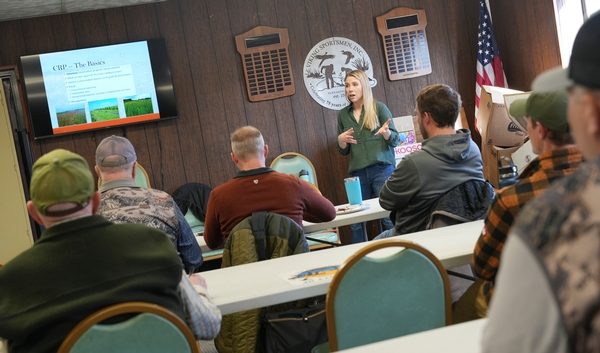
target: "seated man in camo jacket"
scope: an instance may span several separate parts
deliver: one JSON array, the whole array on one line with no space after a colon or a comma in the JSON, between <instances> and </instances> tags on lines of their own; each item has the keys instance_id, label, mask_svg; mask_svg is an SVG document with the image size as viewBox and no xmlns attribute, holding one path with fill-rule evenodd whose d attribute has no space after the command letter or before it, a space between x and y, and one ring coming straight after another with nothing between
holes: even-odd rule
<instances>
[{"instance_id":1,"label":"seated man in camo jacket","mask_svg":"<svg viewBox=\"0 0 600 353\"><path fill-rule=\"evenodd\" d=\"M101 196L101 202L99 213L109 220L115 223L137 223L160 229L166 233L177 250L182 260L186 271L197 271L203 262L201 251L192 231L184 216L170 195L165 192L149 188L142 188L135 184L137 157L133 146L127 138L113 135L102 140L97 148L95 158L96 162L95 171L103 182L99 189Z\"/></svg>"}]
</instances>

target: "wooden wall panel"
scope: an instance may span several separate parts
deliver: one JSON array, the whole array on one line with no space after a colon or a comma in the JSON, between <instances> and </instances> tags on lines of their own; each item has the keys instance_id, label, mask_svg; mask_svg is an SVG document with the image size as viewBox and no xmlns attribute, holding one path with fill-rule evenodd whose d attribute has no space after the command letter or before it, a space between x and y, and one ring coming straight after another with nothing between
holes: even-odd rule
<instances>
[{"instance_id":1,"label":"wooden wall panel","mask_svg":"<svg viewBox=\"0 0 600 353\"><path fill-rule=\"evenodd\" d=\"M461 93L469 124L473 127L476 45L478 14L478 0L308 0L288 1L266 0L169 0L159 3L11 21L0 22L0 65L18 65L19 56L158 37L165 37L170 57L179 112L179 119L77 134L32 142L36 156L56 148L66 148L80 153L93 165L96 145L105 137L114 134L128 137L137 148L139 161L148 170L154 187L171 192L186 182L201 182L215 187L232 178L237 171L230 159L229 135L239 126L251 124L261 129L270 148L268 163L279 153L297 151L309 157L317 168L320 187L324 195L337 204L347 201L341 180L347 175L348 158L337 154L337 111L323 108L310 97L303 84L304 58L316 43L333 36L346 37L360 44L369 54L378 83L374 90L375 97L385 103L396 117L413 113L415 97L424 86L435 83L448 83ZM534 0L524 3L514 0L491 0L495 30L510 87L526 90L535 75L560 63L551 0ZM260 25L288 28L290 39L289 53L297 91L289 97L255 103L248 101L240 56L235 47L234 37ZM396 81L388 80L381 37L377 31L375 18L397 7L421 8L426 10L428 21L427 32L434 73L425 77Z\"/></svg>"},{"instance_id":2,"label":"wooden wall panel","mask_svg":"<svg viewBox=\"0 0 600 353\"><path fill-rule=\"evenodd\" d=\"M187 152L206 154L207 164L193 167L205 169L208 173L208 179L197 181L214 187L230 179L235 170L235 166L230 162L230 147L228 135L231 131L225 116L225 101L221 89L221 79L217 74L219 61L214 48L221 44L213 41L210 24L212 15L208 12L206 2L202 1L189 0L180 2L181 12L191 69L191 75L194 86L195 96L194 100L197 111L195 118L200 122L200 130L196 132L203 138L203 149Z\"/></svg>"},{"instance_id":3,"label":"wooden wall panel","mask_svg":"<svg viewBox=\"0 0 600 353\"><path fill-rule=\"evenodd\" d=\"M427 27L427 35L430 53L432 61L432 67L435 68L431 74L426 76L426 85L441 83L448 85L455 89L457 78L452 59L449 34L447 30L447 21L452 19L447 18L446 6L440 6L436 0L423 0L419 5L426 10L428 24Z\"/></svg>"},{"instance_id":4,"label":"wooden wall panel","mask_svg":"<svg viewBox=\"0 0 600 353\"><path fill-rule=\"evenodd\" d=\"M23 37L23 30L21 25L21 21L0 21L1 44L0 57L0 66L16 65L19 61L19 57L25 53L27 53L25 41Z\"/></svg>"},{"instance_id":5,"label":"wooden wall panel","mask_svg":"<svg viewBox=\"0 0 600 353\"><path fill-rule=\"evenodd\" d=\"M172 142L173 148L164 147L179 156L177 160L180 164L173 166L174 170L179 170L183 173L173 173L168 169L167 174L174 175L178 177L166 191L171 192L178 187L189 182L199 182L208 183L209 177L207 169L197 167L207 165L207 158L203 151L204 142L201 131L196 102L197 98L195 93L191 73L195 69L196 62L191 62L186 45L185 38L186 33L184 27L179 18L180 6L172 6L167 3L159 3L156 8L159 15L159 24L161 35L168 38L167 45L172 63L171 70L173 77L175 93L178 99L178 110L180 118L175 122L177 130Z\"/></svg>"},{"instance_id":6,"label":"wooden wall panel","mask_svg":"<svg viewBox=\"0 0 600 353\"><path fill-rule=\"evenodd\" d=\"M523 2L516 0L491 0L490 4L495 33L506 74L509 87L520 90L528 91L533 80L539 73L561 64L556 26L554 15L553 1L543 0L534 0Z\"/></svg>"},{"instance_id":7,"label":"wooden wall panel","mask_svg":"<svg viewBox=\"0 0 600 353\"><path fill-rule=\"evenodd\" d=\"M77 47L88 47L107 44L108 42L108 34L106 30L107 25L105 19L104 13L100 11L88 11L90 12L75 13L71 15L71 22L74 28L77 28L76 39Z\"/></svg>"},{"instance_id":8,"label":"wooden wall panel","mask_svg":"<svg viewBox=\"0 0 600 353\"><path fill-rule=\"evenodd\" d=\"M475 77L476 55L469 49L477 47L478 1L473 1L450 0L445 3L445 11L447 15L446 25L445 29L448 34L447 39L449 47L447 53L452 61L451 66L455 74L456 82L453 87L461 92L461 96L465 110L470 118L469 120L470 124L467 128L471 129L473 140L480 144L481 138L474 128L473 121L475 102L473 93L466 94L472 90L475 91Z\"/></svg>"},{"instance_id":9,"label":"wooden wall panel","mask_svg":"<svg viewBox=\"0 0 600 353\"><path fill-rule=\"evenodd\" d=\"M125 25L126 22L124 17L123 8L115 8L113 9L109 9L102 11L105 19L106 25L104 29L108 37L109 43L119 43L127 41L127 29Z\"/></svg>"}]
</instances>

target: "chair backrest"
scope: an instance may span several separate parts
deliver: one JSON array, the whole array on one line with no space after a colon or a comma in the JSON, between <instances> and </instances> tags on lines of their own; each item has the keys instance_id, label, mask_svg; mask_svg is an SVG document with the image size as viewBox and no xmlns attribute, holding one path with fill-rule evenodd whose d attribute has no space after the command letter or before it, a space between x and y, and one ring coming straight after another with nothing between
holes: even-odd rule
<instances>
[{"instance_id":1,"label":"chair backrest","mask_svg":"<svg viewBox=\"0 0 600 353\"><path fill-rule=\"evenodd\" d=\"M200 221L189 209L186 214L185 212L184 218L188 223L194 234L201 233L203 233L204 230L204 226L205 222Z\"/></svg>"},{"instance_id":2,"label":"chair backrest","mask_svg":"<svg viewBox=\"0 0 600 353\"><path fill-rule=\"evenodd\" d=\"M308 178L315 190L321 194L321 192L318 187L316 171L313 165L308 158L301 154L294 152L288 152L280 155L274 159L270 166L273 169L279 172L298 176L300 171L303 169L309 172ZM339 232L337 228L333 228L324 232L322 231L316 232L312 234L305 234L313 238L318 238L322 240L339 243ZM309 241L311 251L321 248L327 248L332 246L314 241Z\"/></svg>"},{"instance_id":3,"label":"chair backrest","mask_svg":"<svg viewBox=\"0 0 600 353\"><path fill-rule=\"evenodd\" d=\"M256 212L247 217L234 227L227 239L223 251L222 268L246 264L260 261L260 254L259 250L261 237L266 259L277 258L309 251L308 244L304 236L302 227L286 216L274 213L267 213L263 224L256 224L256 215L261 212ZM293 308L296 303L285 303L263 309L257 309L240 312L223 316L220 333L215 340L215 346L219 352L254 352L259 336L261 321L261 311L269 312L274 310L279 311Z\"/></svg>"},{"instance_id":4,"label":"chair backrest","mask_svg":"<svg viewBox=\"0 0 600 353\"><path fill-rule=\"evenodd\" d=\"M135 183L139 186L145 188L151 188L150 180L147 171L138 163L136 163L136 172Z\"/></svg>"},{"instance_id":5,"label":"chair backrest","mask_svg":"<svg viewBox=\"0 0 600 353\"><path fill-rule=\"evenodd\" d=\"M77 325L67 336L59 348L58 353L96 353L105 352L152 353L173 352L200 353L200 348L192 332L178 316L165 308L155 304L140 302L126 302L102 309L89 316ZM114 324L99 324L105 320L119 315L140 313L124 321Z\"/></svg>"},{"instance_id":6,"label":"chair backrest","mask_svg":"<svg viewBox=\"0 0 600 353\"><path fill-rule=\"evenodd\" d=\"M391 239L376 242L361 249L343 264L332 280L327 295L326 310L328 330L331 351L336 351L444 326L451 324L451 299L448 278L443 266L436 257L427 250L412 242L396 239ZM372 254L374 251L394 247L397 249L382 250L386 253Z\"/></svg>"},{"instance_id":7,"label":"chair backrest","mask_svg":"<svg viewBox=\"0 0 600 353\"><path fill-rule=\"evenodd\" d=\"M275 158L269 167L279 172L289 174L293 174L299 176L300 171L303 169L309 171L308 177L308 181L314 185L318 187L316 172L315 168L308 158L303 155L299 153L293 152L288 152L280 155Z\"/></svg>"},{"instance_id":8,"label":"chair backrest","mask_svg":"<svg viewBox=\"0 0 600 353\"><path fill-rule=\"evenodd\" d=\"M138 163L136 163L136 176L134 182L135 180L136 185L143 188L151 188L150 180L148 174L144 168ZM99 177L98 180L98 188L102 185L102 181Z\"/></svg>"},{"instance_id":9,"label":"chair backrest","mask_svg":"<svg viewBox=\"0 0 600 353\"><path fill-rule=\"evenodd\" d=\"M227 267L259 261L259 237L263 239L265 255L267 259L281 257L310 251L304 234L303 228L291 219L283 215L274 213L266 213L264 221L264 226L262 236L258 235L254 230L256 217L254 216L262 212L254 212L251 216L247 217L235 226L230 233L224 246L222 267Z\"/></svg>"}]
</instances>

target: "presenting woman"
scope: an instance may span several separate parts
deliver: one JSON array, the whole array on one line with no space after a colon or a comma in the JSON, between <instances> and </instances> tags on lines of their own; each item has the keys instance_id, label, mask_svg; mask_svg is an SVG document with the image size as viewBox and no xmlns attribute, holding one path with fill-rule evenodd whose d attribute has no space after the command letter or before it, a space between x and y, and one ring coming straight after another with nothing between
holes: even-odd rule
<instances>
[{"instance_id":1,"label":"presenting woman","mask_svg":"<svg viewBox=\"0 0 600 353\"><path fill-rule=\"evenodd\" d=\"M368 77L364 71L356 70L347 74L345 81L345 92L350 105L338 112L338 150L341 155L350 155L349 176L359 176L363 200L379 196L380 190L395 168L395 162L394 147L398 145L399 135L391 119L391 113L385 104L376 101L373 97ZM353 243L364 241L364 232L362 224L351 224ZM394 225L387 216L382 221L385 229L391 229Z\"/></svg>"}]
</instances>

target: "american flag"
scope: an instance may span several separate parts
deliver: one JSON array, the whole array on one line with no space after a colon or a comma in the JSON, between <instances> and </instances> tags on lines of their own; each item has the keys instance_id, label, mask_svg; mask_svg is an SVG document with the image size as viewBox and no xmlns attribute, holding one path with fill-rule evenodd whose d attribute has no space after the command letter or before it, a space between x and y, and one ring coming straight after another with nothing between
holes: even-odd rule
<instances>
[{"instance_id":1,"label":"american flag","mask_svg":"<svg viewBox=\"0 0 600 353\"><path fill-rule=\"evenodd\" d=\"M476 93L475 116L475 123L477 118L481 94L483 85L503 87L507 87L506 79L492 27L492 23L487 0L480 0L480 19L478 29L478 54L476 80Z\"/></svg>"}]
</instances>

